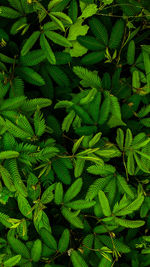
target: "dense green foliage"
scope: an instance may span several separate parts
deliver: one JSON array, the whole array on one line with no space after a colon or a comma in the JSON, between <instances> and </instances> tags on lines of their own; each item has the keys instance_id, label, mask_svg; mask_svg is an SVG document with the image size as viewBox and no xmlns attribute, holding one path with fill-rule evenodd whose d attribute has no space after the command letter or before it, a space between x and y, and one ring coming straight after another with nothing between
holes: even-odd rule
<instances>
[{"instance_id":1,"label":"dense green foliage","mask_svg":"<svg viewBox=\"0 0 150 267\"><path fill-rule=\"evenodd\" d=\"M0 164L0 265L4 267L18 266L25 267L39 266L50 267L142 267L150 266L150 112L150 47L149 43L150 11L149 1L145 0L27 0L0 0Z\"/></svg>"}]
</instances>

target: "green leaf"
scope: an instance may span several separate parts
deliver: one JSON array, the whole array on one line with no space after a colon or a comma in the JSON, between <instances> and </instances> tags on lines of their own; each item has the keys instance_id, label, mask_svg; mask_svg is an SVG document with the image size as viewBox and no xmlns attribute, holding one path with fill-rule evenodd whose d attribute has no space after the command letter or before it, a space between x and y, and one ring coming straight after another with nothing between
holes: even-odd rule
<instances>
[{"instance_id":1,"label":"green leaf","mask_svg":"<svg viewBox=\"0 0 150 267\"><path fill-rule=\"evenodd\" d=\"M17 66L16 71L19 75L23 79L29 83L39 86L45 85L45 82L41 76L31 68L27 67L18 67Z\"/></svg>"},{"instance_id":2,"label":"green leaf","mask_svg":"<svg viewBox=\"0 0 150 267\"><path fill-rule=\"evenodd\" d=\"M103 125L107 120L110 112L111 110L111 104L110 97L106 95L106 96L101 106L99 114L99 119L98 123L99 125Z\"/></svg>"},{"instance_id":3,"label":"green leaf","mask_svg":"<svg viewBox=\"0 0 150 267\"><path fill-rule=\"evenodd\" d=\"M22 129L18 127L10 121L6 119L6 125L5 125L8 131L13 134L14 137L18 137L22 139L29 138L32 136L27 132L23 131ZM2 155L3 156L5 155L5 151ZM15 155L17 155L16 153Z\"/></svg>"},{"instance_id":4,"label":"green leaf","mask_svg":"<svg viewBox=\"0 0 150 267\"><path fill-rule=\"evenodd\" d=\"M20 211L23 215L29 219L32 219L32 210L30 205L28 201L25 197L20 194L19 193L18 200L18 206Z\"/></svg>"},{"instance_id":5,"label":"green leaf","mask_svg":"<svg viewBox=\"0 0 150 267\"><path fill-rule=\"evenodd\" d=\"M33 244L32 248L31 249L31 257L34 263L35 262L39 262L41 257L42 249L42 243L40 239L36 239Z\"/></svg>"},{"instance_id":6,"label":"green leaf","mask_svg":"<svg viewBox=\"0 0 150 267\"><path fill-rule=\"evenodd\" d=\"M89 28L89 26L87 25L82 25L82 24L84 20L80 18L78 18L76 22L72 25L71 25L69 29L69 33L67 39L70 41L76 41L77 37L80 35L85 36Z\"/></svg>"},{"instance_id":7,"label":"green leaf","mask_svg":"<svg viewBox=\"0 0 150 267\"><path fill-rule=\"evenodd\" d=\"M0 17L2 17L10 19L14 19L19 17L23 15L21 14L15 10L9 7L4 6L0 6Z\"/></svg>"},{"instance_id":8,"label":"green leaf","mask_svg":"<svg viewBox=\"0 0 150 267\"><path fill-rule=\"evenodd\" d=\"M130 151L128 155L127 162L127 169L130 175L134 175L135 171L135 163L133 155L134 155L133 152L134 151Z\"/></svg>"},{"instance_id":9,"label":"green leaf","mask_svg":"<svg viewBox=\"0 0 150 267\"><path fill-rule=\"evenodd\" d=\"M98 9L96 4L88 4L90 5L86 5L88 6L84 8L86 9L84 9L81 16L80 17L84 19L88 18L92 16L97 13Z\"/></svg>"},{"instance_id":10,"label":"green leaf","mask_svg":"<svg viewBox=\"0 0 150 267\"><path fill-rule=\"evenodd\" d=\"M132 220L128 220L115 217L115 223L121 226L128 228L137 228L143 226L145 223L145 221L139 220L133 221L135 220L130 221Z\"/></svg>"},{"instance_id":11,"label":"green leaf","mask_svg":"<svg viewBox=\"0 0 150 267\"><path fill-rule=\"evenodd\" d=\"M44 120L42 113L41 115L40 110L37 110L34 115L34 124L35 132L36 136L42 136L46 129L45 118Z\"/></svg>"},{"instance_id":12,"label":"green leaf","mask_svg":"<svg viewBox=\"0 0 150 267\"><path fill-rule=\"evenodd\" d=\"M59 29L64 32L65 32L65 28L61 20L59 19L55 16L51 14L51 13L50 11L49 15L52 20L56 25L57 27L58 25L58 29Z\"/></svg>"},{"instance_id":13,"label":"green leaf","mask_svg":"<svg viewBox=\"0 0 150 267\"><path fill-rule=\"evenodd\" d=\"M13 24L11 28L10 33L13 35L15 35L24 28L29 26L27 23L27 18L26 17L22 17L19 19L14 23Z\"/></svg>"},{"instance_id":14,"label":"green leaf","mask_svg":"<svg viewBox=\"0 0 150 267\"><path fill-rule=\"evenodd\" d=\"M116 216L122 216L127 215L134 212L134 211L139 209L142 204L144 200L144 197L143 196L139 196L138 198L133 201L133 202L122 209L116 212L115 213Z\"/></svg>"},{"instance_id":15,"label":"green leaf","mask_svg":"<svg viewBox=\"0 0 150 267\"><path fill-rule=\"evenodd\" d=\"M3 101L0 108L1 111L8 110L6 111L10 110L13 110L18 108L21 107L24 102L25 102L26 98L25 96L17 96L19 97L10 98Z\"/></svg>"},{"instance_id":16,"label":"green leaf","mask_svg":"<svg viewBox=\"0 0 150 267\"><path fill-rule=\"evenodd\" d=\"M38 206L34 213L34 225L38 233L40 234L40 230L41 228L45 228L47 231L51 233L51 228L48 216L46 214L43 210L39 209L39 206Z\"/></svg>"},{"instance_id":17,"label":"green leaf","mask_svg":"<svg viewBox=\"0 0 150 267\"><path fill-rule=\"evenodd\" d=\"M13 224L9 222L9 218L10 220L9 216L4 213L0 212L0 223L2 223L5 227L10 228L12 225Z\"/></svg>"},{"instance_id":18,"label":"green leaf","mask_svg":"<svg viewBox=\"0 0 150 267\"><path fill-rule=\"evenodd\" d=\"M14 236L9 235L9 231L7 235L8 242L11 247L12 250L17 254L19 253L22 257L26 259L30 259L30 255L29 251L27 247L22 241L18 239L13 237Z\"/></svg>"},{"instance_id":19,"label":"green leaf","mask_svg":"<svg viewBox=\"0 0 150 267\"><path fill-rule=\"evenodd\" d=\"M87 135L85 136L89 136L93 134L94 133L96 133L97 129L97 127L95 126L91 126L93 125L89 126L84 125L86 126L80 126L81 124L81 120L78 115L77 117L76 115L76 120L75 118L73 126L75 129L75 133L80 136ZM75 123L76 121L76 125Z\"/></svg>"},{"instance_id":20,"label":"green leaf","mask_svg":"<svg viewBox=\"0 0 150 267\"><path fill-rule=\"evenodd\" d=\"M134 151L143 157L149 160L150 160L150 155L147 154L137 150Z\"/></svg>"},{"instance_id":21,"label":"green leaf","mask_svg":"<svg viewBox=\"0 0 150 267\"><path fill-rule=\"evenodd\" d=\"M53 184L47 188L43 193L41 198L41 202L44 204L46 204L52 201L54 197L54 195L52 191L55 189L55 184Z\"/></svg>"},{"instance_id":22,"label":"green leaf","mask_svg":"<svg viewBox=\"0 0 150 267\"><path fill-rule=\"evenodd\" d=\"M106 149L101 149L95 152L97 155L108 158L119 157L121 156L121 152L115 147L114 148Z\"/></svg>"},{"instance_id":23,"label":"green leaf","mask_svg":"<svg viewBox=\"0 0 150 267\"><path fill-rule=\"evenodd\" d=\"M61 65L69 63L72 61L71 55L69 53L65 52L55 52L56 61L56 65Z\"/></svg>"},{"instance_id":24,"label":"green leaf","mask_svg":"<svg viewBox=\"0 0 150 267\"><path fill-rule=\"evenodd\" d=\"M133 147L136 151L137 153L137 149L141 148L145 146L150 142L150 138L147 138L145 141L137 143L138 144L133 145Z\"/></svg>"},{"instance_id":25,"label":"green leaf","mask_svg":"<svg viewBox=\"0 0 150 267\"><path fill-rule=\"evenodd\" d=\"M6 187L12 192L16 191L15 187L13 183L12 178L10 174L6 168L4 168L1 164L0 167L0 173L3 181Z\"/></svg>"},{"instance_id":26,"label":"green leaf","mask_svg":"<svg viewBox=\"0 0 150 267\"><path fill-rule=\"evenodd\" d=\"M8 0L8 1L12 7L16 9L21 13L23 12L23 8L20 2L20 0Z\"/></svg>"},{"instance_id":27,"label":"green leaf","mask_svg":"<svg viewBox=\"0 0 150 267\"><path fill-rule=\"evenodd\" d=\"M93 201L79 200L75 200L77 201L68 202L70 203L65 203L65 206L69 208L76 209L74 210L79 210L89 208L95 205L96 203L97 202Z\"/></svg>"},{"instance_id":28,"label":"green leaf","mask_svg":"<svg viewBox=\"0 0 150 267\"><path fill-rule=\"evenodd\" d=\"M103 257L102 258L98 266L99 267L103 267L103 266L107 267L111 267L112 265L112 261L111 263L110 255L109 257L107 256L102 252Z\"/></svg>"},{"instance_id":29,"label":"green leaf","mask_svg":"<svg viewBox=\"0 0 150 267\"><path fill-rule=\"evenodd\" d=\"M54 108L54 109L61 108L68 108L72 106L73 104L73 102L67 100L64 100L60 101L57 103L56 104Z\"/></svg>"},{"instance_id":30,"label":"green leaf","mask_svg":"<svg viewBox=\"0 0 150 267\"><path fill-rule=\"evenodd\" d=\"M111 111L112 115L121 121L121 112L120 105L118 99L118 98L111 94L110 94L109 98L110 96L111 106Z\"/></svg>"},{"instance_id":31,"label":"green leaf","mask_svg":"<svg viewBox=\"0 0 150 267\"><path fill-rule=\"evenodd\" d=\"M16 59L13 59L1 53L0 54L0 61L7 63L14 64L15 60Z\"/></svg>"},{"instance_id":32,"label":"green leaf","mask_svg":"<svg viewBox=\"0 0 150 267\"><path fill-rule=\"evenodd\" d=\"M107 121L107 125L111 128L118 126L126 126L126 125L121 119L114 115L111 115L111 116L108 122Z\"/></svg>"},{"instance_id":33,"label":"green leaf","mask_svg":"<svg viewBox=\"0 0 150 267\"><path fill-rule=\"evenodd\" d=\"M55 32L51 31L45 31L45 35L52 41L55 43L61 45L59 46L67 47L71 47L72 45L66 38L59 34Z\"/></svg>"},{"instance_id":34,"label":"green leaf","mask_svg":"<svg viewBox=\"0 0 150 267\"><path fill-rule=\"evenodd\" d=\"M89 234L85 236L82 242L83 245L84 257L85 255L88 256L90 252L90 248L92 248L93 243L94 239L94 235L93 234Z\"/></svg>"},{"instance_id":35,"label":"green leaf","mask_svg":"<svg viewBox=\"0 0 150 267\"><path fill-rule=\"evenodd\" d=\"M62 182L61 184L60 182L56 184L55 193L54 202L58 205L60 205L63 201L63 187Z\"/></svg>"},{"instance_id":36,"label":"green leaf","mask_svg":"<svg viewBox=\"0 0 150 267\"><path fill-rule=\"evenodd\" d=\"M105 194L102 190L99 190L98 195L100 204L102 208L103 212L104 215L108 217L111 216L111 211L108 200Z\"/></svg>"},{"instance_id":37,"label":"green leaf","mask_svg":"<svg viewBox=\"0 0 150 267\"><path fill-rule=\"evenodd\" d=\"M115 248L118 252L124 253L128 253L132 251L131 250L125 243L121 241L116 238L113 239L113 242L112 240L109 236L105 235L100 235L100 241L104 243L103 244L112 250Z\"/></svg>"},{"instance_id":38,"label":"green leaf","mask_svg":"<svg viewBox=\"0 0 150 267\"><path fill-rule=\"evenodd\" d=\"M93 122L88 113L81 107L75 104L74 103L71 107L76 113L83 121L85 124L93 124Z\"/></svg>"},{"instance_id":39,"label":"green leaf","mask_svg":"<svg viewBox=\"0 0 150 267\"><path fill-rule=\"evenodd\" d=\"M133 139L131 130L128 128L126 131L125 144L125 149L129 149L130 145L131 146Z\"/></svg>"},{"instance_id":40,"label":"green leaf","mask_svg":"<svg viewBox=\"0 0 150 267\"><path fill-rule=\"evenodd\" d=\"M40 35L40 31L36 31L32 33L32 34L27 40L23 46L21 51L21 55L24 56L28 53L31 48L33 47Z\"/></svg>"},{"instance_id":41,"label":"green leaf","mask_svg":"<svg viewBox=\"0 0 150 267\"><path fill-rule=\"evenodd\" d=\"M107 46L108 42L108 35L107 30L103 24L102 24L98 18L92 17L89 22L90 28L93 33L97 39L101 42L106 46Z\"/></svg>"},{"instance_id":42,"label":"green leaf","mask_svg":"<svg viewBox=\"0 0 150 267\"><path fill-rule=\"evenodd\" d=\"M57 6L57 3L58 5L61 1L62 3L62 0L51 0L48 5L48 10L52 9L53 7Z\"/></svg>"},{"instance_id":43,"label":"green leaf","mask_svg":"<svg viewBox=\"0 0 150 267\"><path fill-rule=\"evenodd\" d=\"M150 118L144 118L140 120L140 124L141 122L144 126L149 127L150 127Z\"/></svg>"},{"instance_id":44,"label":"green leaf","mask_svg":"<svg viewBox=\"0 0 150 267\"><path fill-rule=\"evenodd\" d=\"M82 137L77 140L74 144L72 149L72 153L75 154L78 149L79 148L82 141L84 137L83 135Z\"/></svg>"},{"instance_id":45,"label":"green leaf","mask_svg":"<svg viewBox=\"0 0 150 267\"><path fill-rule=\"evenodd\" d=\"M24 56L20 56L20 61L22 65L27 66L32 66L36 65L40 63L46 58L46 54L44 54L42 49L35 49L37 50L33 50L29 52Z\"/></svg>"},{"instance_id":46,"label":"green leaf","mask_svg":"<svg viewBox=\"0 0 150 267\"><path fill-rule=\"evenodd\" d=\"M67 87L67 89L70 85L70 82L67 75L62 69L61 67L54 65L46 64L46 68L48 72L48 73L57 84L61 87Z\"/></svg>"},{"instance_id":47,"label":"green leaf","mask_svg":"<svg viewBox=\"0 0 150 267\"><path fill-rule=\"evenodd\" d=\"M38 109L36 108L41 108L39 109L50 106L52 103L52 101L50 99L46 98L33 98L35 99L26 100L22 106L21 109L25 112L33 112Z\"/></svg>"},{"instance_id":48,"label":"green leaf","mask_svg":"<svg viewBox=\"0 0 150 267\"><path fill-rule=\"evenodd\" d=\"M150 166L145 165L145 163L138 157L137 153L134 152L133 154L135 159L138 166L143 172L150 173L150 170L147 168Z\"/></svg>"},{"instance_id":49,"label":"green leaf","mask_svg":"<svg viewBox=\"0 0 150 267\"><path fill-rule=\"evenodd\" d=\"M125 25L124 24L124 20L120 19L119 20L118 19L112 29L109 42L109 48L112 49L117 49L119 46L123 36L124 32Z\"/></svg>"},{"instance_id":50,"label":"green leaf","mask_svg":"<svg viewBox=\"0 0 150 267\"><path fill-rule=\"evenodd\" d=\"M117 130L117 134L116 141L120 149L123 150L124 142L124 133L122 129L118 128Z\"/></svg>"},{"instance_id":51,"label":"green leaf","mask_svg":"<svg viewBox=\"0 0 150 267\"><path fill-rule=\"evenodd\" d=\"M133 199L134 198L134 194L132 190L131 190L124 177L120 175L117 175L117 180L119 184L119 187L120 185L124 192L125 193L131 197Z\"/></svg>"},{"instance_id":52,"label":"green leaf","mask_svg":"<svg viewBox=\"0 0 150 267\"><path fill-rule=\"evenodd\" d=\"M84 156L80 155L82 156L78 156L78 158L86 160L93 161L93 162L98 164L99 165L103 165L104 163L104 161L100 158L96 156L95 155L94 153L90 153L90 155L85 156L87 155Z\"/></svg>"},{"instance_id":53,"label":"green leaf","mask_svg":"<svg viewBox=\"0 0 150 267\"><path fill-rule=\"evenodd\" d=\"M102 165L98 165L99 164L95 165L92 165L89 167L87 169L88 172L96 175L106 176L112 174L114 174L116 170L114 166L106 164Z\"/></svg>"},{"instance_id":54,"label":"green leaf","mask_svg":"<svg viewBox=\"0 0 150 267\"><path fill-rule=\"evenodd\" d=\"M70 237L70 233L68 229L65 229L62 234L59 240L58 245L58 249L60 253L62 253L66 251L69 245Z\"/></svg>"},{"instance_id":55,"label":"green leaf","mask_svg":"<svg viewBox=\"0 0 150 267\"><path fill-rule=\"evenodd\" d=\"M89 50L94 51L105 50L105 45L101 43L94 37L89 35L83 36L79 35L77 38L77 41L83 46Z\"/></svg>"},{"instance_id":56,"label":"green leaf","mask_svg":"<svg viewBox=\"0 0 150 267\"><path fill-rule=\"evenodd\" d=\"M55 56L52 50L50 45L45 37L45 35L43 34L41 34L40 41L40 45L47 58L51 65L52 64L56 64L56 61Z\"/></svg>"},{"instance_id":57,"label":"green leaf","mask_svg":"<svg viewBox=\"0 0 150 267\"><path fill-rule=\"evenodd\" d=\"M67 208L66 207L62 207L61 211L63 216L64 216L67 221L71 223L71 224L77 228L83 229L84 227L84 226L81 220L72 212Z\"/></svg>"},{"instance_id":58,"label":"green leaf","mask_svg":"<svg viewBox=\"0 0 150 267\"><path fill-rule=\"evenodd\" d=\"M129 198L128 198L126 194L124 194L120 201L119 200L119 204L118 201L116 202L113 208L113 212L114 214L119 211L126 207L127 206L131 203L131 199Z\"/></svg>"},{"instance_id":59,"label":"green leaf","mask_svg":"<svg viewBox=\"0 0 150 267\"><path fill-rule=\"evenodd\" d=\"M19 127L24 131L30 135L30 137L34 136L34 132L30 123L26 117L21 114L20 114L16 120L16 123L18 127Z\"/></svg>"},{"instance_id":60,"label":"green leaf","mask_svg":"<svg viewBox=\"0 0 150 267\"><path fill-rule=\"evenodd\" d=\"M57 243L55 239L51 233L46 229L45 228L41 228L39 233L43 241L48 247L52 249L57 250Z\"/></svg>"},{"instance_id":61,"label":"green leaf","mask_svg":"<svg viewBox=\"0 0 150 267\"><path fill-rule=\"evenodd\" d=\"M62 12L57 12L59 11L55 12L54 11L49 14L51 15L55 15L53 16L57 17L62 20L63 23L63 21L69 23L67 24L72 24L73 23L71 18L69 16Z\"/></svg>"},{"instance_id":62,"label":"green leaf","mask_svg":"<svg viewBox=\"0 0 150 267\"><path fill-rule=\"evenodd\" d=\"M148 248L144 249L142 249L141 254L150 254L150 249Z\"/></svg>"},{"instance_id":63,"label":"green leaf","mask_svg":"<svg viewBox=\"0 0 150 267\"><path fill-rule=\"evenodd\" d=\"M136 145L144 141L146 137L146 134L143 132L141 132L135 136L132 143L132 146Z\"/></svg>"},{"instance_id":64,"label":"green leaf","mask_svg":"<svg viewBox=\"0 0 150 267\"><path fill-rule=\"evenodd\" d=\"M111 226L107 225L108 226L103 225L99 225L94 228L94 232L98 234L106 233L110 231L111 231L111 232L117 228L117 226L112 225L114 226L109 225Z\"/></svg>"},{"instance_id":65,"label":"green leaf","mask_svg":"<svg viewBox=\"0 0 150 267\"><path fill-rule=\"evenodd\" d=\"M127 63L130 65L134 64L135 56L135 44L134 40L131 40L128 46L127 53Z\"/></svg>"},{"instance_id":66,"label":"green leaf","mask_svg":"<svg viewBox=\"0 0 150 267\"><path fill-rule=\"evenodd\" d=\"M27 189L22 180L20 174L18 170L18 167L16 159L9 159L8 162L9 171L12 177L12 179L16 189L18 192L19 193L24 197L27 197L28 193L27 195Z\"/></svg>"},{"instance_id":67,"label":"green leaf","mask_svg":"<svg viewBox=\"0 0 150 267\"><path fill-rule=\"evenodd\" d=\"M97 89L93 88L94 89L91 89L87 95L83 98L80 100L80 104L82 105L90 103L94 98L97 92Z\"/></svg>"},{"instance_id":68,"label":"green leaf","mask_svg":"<svg viewBox=\"0 0 150 267\"><path fill-rule=\"evenodd\" d=\"M52 161L52 166L54 170L57 175L58 179L64 183L65 184L69 184L67 185L71 184L71 176L69 171L67 167L66 169L66 167L61 159L62 158L58 158Z\"/></svg>"},{"instance_id":69,"label":"green leaf","mask_svg":"<svg viewBox=\"0 0 150 267\"><path fill-rule=\"evenodd\" d=\"M88 267L87 263L85 261L79 253L78 251L72 250L71 252L71 256L70 256L73 266L74 267Z\"/></svg>"},{"instance_id":70,"label":"green leaf","mask_svg":"<svg viewBox=\"0 0 150 267\"><path fill-rule=\"evenodd\" d=\"M81 45L80 44L78 41L72 41L72 48L66 48L65 51L71 54L69 55L72 57L79 57L85 54L86 54L87 50L87 48L86 48Z\"/></svg>"},{"instance_id":71,"label":"green leaf","mask_svg":"<svg viewBox=\"0 0 150 267\"><path fill-rule=\"evenodd\" d=\"M147 88L146 92L149 93L150 91L150 75L149 71L150 65L150 56L148 52L147 52L143 49L142 48L142 53L144 61L144 65L146 74L147 82Z\"/></svg>"},{"instance_id":72,"label":"green leaf","mask_svg":"<svg viewBox=\"0 0 150 267\"><path fill-rule=\"evenodd\" d=\"M61 11L59 12L63 11L70 1L71 0L64 0L59 3L56 4L58 5L55 5L52 9L52 11Z\"/></svg>"},{"instance_id":73,"label":"green leaf","mask_svg":"<svg viewBox=\"0 0 150 267\"><path fill-rule=\"evenodd\" d=\"M81 158L77 158L75 161L75 163L74 174L76 178L80 176L81 176L82 173L84 169L86 157L85 159Z\"/></svg>"},{"instance_id":74,"label":"green leaf","mask_svg":"<svg viewBox=\"0 0 150 267\"><path fill-rule=\"evenodd\" d=\"M68 132L69 130L73 120L75 116L75 113L72 109L64 119L62 125L62 131L64 131Z\"/></svg>"},{"instance_id":75,"label":"green leaf","mask_svg":"<svg viewBox=\"0 0 150 267\"><path fill-rule=\"evenodd\" d=\"M150 236L142 236L142 237L146 242L150 242Z\"/></svg>"},{"instance_id":76,"label":"green leaf","mask_svg":"<svg viewBox=\"0 0 150 267\"><path fill-rule=\"evenodd\" d=\"M139 71L135 70L134 72L133 70L132 77L132 82L133 92L136 92L136 89L139 89L141 85Z\"/></svg>"},{"instance_id":77,"label":"green leaf","mask_svg":"<svg viewBox=\"0 0 150 267\"><path fill-rule=\"evenodd\" d=\"M76 154L76 158L77 157L88 155L95 152L95 154L98 149L99 151L99 148L95 148L91 149L93 148L90 148L86 149Z\"/></svg>"},{"instance_id":78,"label":"green leaf","mask_svg":"<svg viewBox=\"0 0 150 267\"><path fill-rule=\"evenodd\" d=\"M81 63L84 65L91 65L96 64L102 61L105 57L105 52L103 49L102 51L90 52L84 56L81 60Z\"/></svg>"},{"instance_id":79,"label":"green leaf","mask_svg":"<svg viewBox=\"0 0 150 267\"><path fill-rule=\"evenodd\" d=\"M112 4L111 3L115 0L102 0L102 2L106 5Z\"/></svg>"},{"instance_id":80,"label":"green leaf","mask_svg":"<svg viewBox=\"0 0 150 267\"><path fill-rule=\"evenodd\" d=\"M71 18L73 23L75 23L77 19L78 15L78 4L77 0L71 0L68 10L68 14L70 18Z\"/></svg>"},{"instance_id":81,"label":"green leaf","mask_svg":"<svg viewBox=\"0 0 150 267\"><path fill-rule=\"evenodd\" d=\"M3 265L4 263L4 267L9 267L16 266L16 264L20 262L21 258L21 255L17 255L15 256L14 256L5 261L4 261Z\"/></svg>"},{"instance_id":82,"label":"green leaf","mask_svg":"<svg viewBox=\"0 0 150 267\"><path fill-rule=\"evenodd\" d=\"M80 83L86 87L90 87L94 88L92 87L99 89L100 86L101 88L101 80L97 73L93 71L89 71L89 70L83 67L79 66L75 66L73 67L73 71L80 79L81 77L82 81Z\"/></svg>"},{"instance_id":83,"label":"green leaf","mask_svg":"<svg viewBox=\"0 0 150 267\"><path fill-rule=\"evenodd\" d=\"M65 203L70 201L71 200L75 197L76 197L76 196L80 191L83 183L82 178L78 178L75 182L74 181L70 187L69 187L64 196L64 201Z\"/></svg>"},{"instance_id":84,"label":"green leaf","mask_svg":"<svg viewBox=\"0 0 150 267\"><path fill-rule=\"evenodd\" d=\"M91 201L95 197L98 195L99 190L103 190L103 189L110 180L113 177L111 176L107 176L109 177L101 178L100 178L94 181L94 183L90 185L86 194L86 199Z\"/></svg>"},{"instance_id":85,"label":"green leaf","mask_svg":"<svg viewBox=\"0 0 150 267\"><path fill-rule=\"evenodd\" d=\"M96 134L89 142L89 148L93 147L100 139L102 134L102 132L100 132Z\"/></svg>"},{"instance_id":86,"label":"green leaf","mask_svg":"<svg viewBox=\"0 0 150 267\"><path fill-rule=\"evenodd\" d=\"M9 159L13 158L17 158L19 155L20 154L16 151L2 151L4 152L0 152L0 160Z\"/></svg>"}]
</instances>

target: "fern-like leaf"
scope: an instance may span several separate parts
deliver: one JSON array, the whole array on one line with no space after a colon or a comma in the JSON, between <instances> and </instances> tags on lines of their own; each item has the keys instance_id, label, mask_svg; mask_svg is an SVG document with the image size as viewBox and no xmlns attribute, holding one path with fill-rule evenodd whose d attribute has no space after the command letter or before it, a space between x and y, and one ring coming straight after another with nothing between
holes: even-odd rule
<instances>
[{"instance_id":1,"label":"fern-like leaf","mask_svg":"<svg viewBox=\"0 0 150 267\"><path fill-rule=\"evenodd\" d=\"M58 179L62 181L65 184L70 184L71 182L71 176L68 170L64 165L60 158L58 159L56 159L52 161L52 166L54 170L57 175Z\"/></svg>"},{"instance_id":2,"label":"fern-like leaf","mask_svg":"<svg viewBox=\"0 0 150 267\"><path fill-rule=\"evenodd\" d=\"M37 110L34 115L34 122L35 134L38 136L42 136L45 131L46 127L45 121L42 114L41 114L39 110Z\"/></svg>"},{"instance_id":3,"label":"fern-like leaf","mask_svg":"<svg viewBox=\"0 0 150 267\"><path fill-rule=\"evenodd\" d=\"M107 46L108 42L108 35L107 31L105 27L100 21L99 19L92 17L89 22L90 27L92 31L96 38L100 41L106 46Z\"/></svg>"},{"instance_id":4,"label":"fern-like leaf","mask_svg":"<svg viewBox=\"0 0 150 267\"><path fill-rule=\"evenodd\" d=\"M40 109L51 105L52 101L50 99L44 98L34 98L36 99L27 100L24 102L21 108L23 111L28 112L34 112L37 108L38 106Z\"/></svg>"},{"instance_id":5,"label":"fern-like leaf","mask_svg":"<svg viewBox=\"0 0 150 267\"><path fill-rule=\"evenodd\" d=\"M73 70L76 75L80 78L82 79L81 84L86 87L90 87L99 89L101 86L101 81L98 75L94 71L90 71L87 69L79 66L75 66L74 68L73 66Z\"/></svg>"},{"instance_id":6,"label":"fern-like leaf","mask_svg":"<svg viewBox=\"0 0 150 267\"><path fill-rule=\"evenodd\" d=\"M16 159L9 159L8 164L9 170L14 184L16 189L19 193L25 197L27 197L27 189L22 180L20 174L18 170L17 162Z\"/></svg>"},{"instance_id":7,"label":"fern-like leaf","mask_svg":"<svg viewBox=\"0 0 150 267\"><path fill-rule=\"evenodd\" d=\"M63 216L64 216L67 221L77 228L83 229L84 227L82 222L79 217L76 216L78 215L76 215L67 208L66 207L62 207L61 211Z\"/></svg>"},{"instance_id":8,"label":"fern-like leaf","mask_svg":"<svg viewBox=\"0 0 150 267\"><path fill-rule=\"evenodd\" d=\"M4 101L1 106L0 110L2 111L7 110L13 110L19 108L25 101L26 97L24 96L19 96L17 97L5 100Z\"/></svg>"},{"instance_id":9,"label":"fern-like leaf","mask_svg":"<svg viewBox=\"0 0 150 267\"><path fill-rule=\"evenodd\" d=\"M128 228L137 228L143 226L145 223L145 221L139 220L134 221L133 219L132 221L130 220L123 219L116 217L115 218L115 223L121 226Z\"/></svg>"},{"instance_id":10,"label":"fern-like leaf","mask_svg":"<svg viewBox=\"0 0 150 267\"><path fill-rule=\"evenodd\" d=\"M99 190L103 190L106 185L110 180L112 178L111 174L110 176L108 176L104 178L100 178L94 181L95 182L91 185L90 185L86 194L86 200L90 200L90 201L94 199L96 196L97 195L98 195Z\"/></svg>"},{"instance_id":11,"label":"fern-like leaf","mask_svg":"<svg viewBox=\"0 0 150 267\"><path fill-rule=\"evenodd\" d=\"M25 56L21 56L20 59L20 63L25 66L33 66L38 64L42 62L46 57L46 55L42 52L44 51L40 49L36 49L36 50L31 51L26 54Z\"/></svg>"}]
</instances>

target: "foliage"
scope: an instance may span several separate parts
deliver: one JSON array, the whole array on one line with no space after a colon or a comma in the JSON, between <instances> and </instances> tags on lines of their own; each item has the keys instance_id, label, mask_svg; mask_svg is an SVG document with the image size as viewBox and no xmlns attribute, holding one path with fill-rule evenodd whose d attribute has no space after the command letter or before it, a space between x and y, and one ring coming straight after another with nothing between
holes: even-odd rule
<instances>
[{"instance_id":1,"label":"foliage","mask_svg":"<svg viewBox=\"0 0 150 267\"><path fill-rule=\"evenodd\" d=\"M91 267L150 266L150 182L150 136L149 132L150 124L150 64L149 27L150 8L146 0L137 1L131 0L102 0L1 0L0 9L1 26L0 31L0 229L1 233L0 242L0 265L4 267L19 266L68 267Z\"/></svg>"}]
</instances>

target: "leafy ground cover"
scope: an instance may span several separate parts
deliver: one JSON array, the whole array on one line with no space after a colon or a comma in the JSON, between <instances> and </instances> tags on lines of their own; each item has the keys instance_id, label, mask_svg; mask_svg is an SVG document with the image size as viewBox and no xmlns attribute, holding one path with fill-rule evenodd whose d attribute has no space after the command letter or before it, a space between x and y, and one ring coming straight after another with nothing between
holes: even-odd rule
<instances>
[{"instance_id":1,"label":"leafy ground cover","mask_svg":"<svg viewBox=\"0 0 150 267\"><path fill-rule=\"evenodd\" d=\"M150 33L150 6L147 0L50 0L1 0L0 9L0 170L0 265L4 267L18 266L27 267L37 266L52 267L150 267L150 130L150 47L149 43Z\"/></svg>"}]
</instances>

